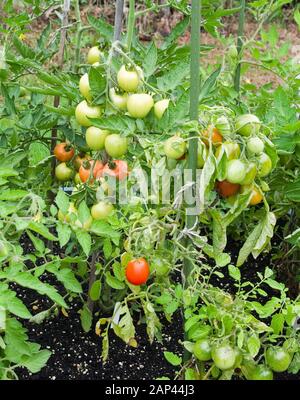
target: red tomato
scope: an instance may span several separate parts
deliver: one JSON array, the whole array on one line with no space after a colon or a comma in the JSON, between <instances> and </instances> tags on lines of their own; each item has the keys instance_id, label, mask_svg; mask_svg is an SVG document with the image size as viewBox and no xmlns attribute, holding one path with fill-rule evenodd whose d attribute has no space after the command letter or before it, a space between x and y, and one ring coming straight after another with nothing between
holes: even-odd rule
<instances>
[{"instance_id":1,"label":"red tomato","mask_svg":"<svg viewBox=\"0 0 300 400\"><path fill-rule=\"evenodd\" d=\"M72 159L74 155L74 150L71 145L65 142L63 142L58 144L57 144L54 149L54 154L57 159L58 160L62 162L66 162Z\"/></svg>"},{"instance_id":2,"label":"red tomato","mask_svg":"<svg viewBox=\"0 0 300 400\"><path fill-rule=\"evenodd\" d=\"M93 167L93 171L92 175L94 177L90 179L91 183L95 180L93 178L99 178L102 176L102 172L104 167L102 163L98 160L90 160L88 161L84 161L79 170L79 175L82 182L85 182L89 179L90 175L90 171Z\"/></svg>"},{"instance_id":3,"label":"red tomato","mask_svg":"<svg viewBox=\"0 0 300 400\"><path fill-rule=\"evenodd\" d=\"M130 261L127 265L126 270L126 277L129 283L133 284L134 285L140 285L146 283L147 280L149 276L150 272L149 264L147 262L144 258L137 258L139 259L134 259Z\"/></svg>"},{"instance_id":4,"label":"red tomato","mask_svg":"<svg viewBox=\"0 0 300 400\"><path fill-rule=\"evenodd\" d=\"M118 180L122 180L126 178L129 174L127 162L122 160L113 160L112 162L108 162L104 167L102 173L102 175L108 175L114 177Z\"/></svg>"},{"instance_id":5,"label":"red tomato","mask_svg":"<svg viewBox=\"0 0 300 400\"><path fill-rule=\"evenodd\" d=\"M220 181L216 183L216 188L220 196L225 198L228 197L232 196L238 192L240 188L240 185L238 184L231 183L225 180L224 181Z\"/></svg>"}]
</instances>

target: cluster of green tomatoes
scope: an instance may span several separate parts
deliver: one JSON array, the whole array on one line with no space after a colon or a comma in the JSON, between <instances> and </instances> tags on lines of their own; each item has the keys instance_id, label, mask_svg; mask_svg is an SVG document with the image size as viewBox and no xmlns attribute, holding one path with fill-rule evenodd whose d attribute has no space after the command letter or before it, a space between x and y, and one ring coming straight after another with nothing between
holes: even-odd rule
<instances>
[{"instance_id":1,"label":"cluster of green tomatoes","mask_svg":"<svg viewBox=\"0 0 300 400\"><path fill-rule=\"evenodd\" d=\"M215 344L208 338L203 338L196 341L194 345L193 352L195 359L202 362L212 362L212 376L217 379L221 372L222 371L240 369L244 374L248 380L273 380L273 372L281 373L287 370L292 360L294 354L298 347L297 342L293 339L287 339L282 346L271 346L266 349L264 355L264 363L257 364L251 359L247 359L247 355L245 355L245 360L242 350L233 346L229 343ZM243 367L247 365L247 368Z\"/></svg>"}]
</instances>

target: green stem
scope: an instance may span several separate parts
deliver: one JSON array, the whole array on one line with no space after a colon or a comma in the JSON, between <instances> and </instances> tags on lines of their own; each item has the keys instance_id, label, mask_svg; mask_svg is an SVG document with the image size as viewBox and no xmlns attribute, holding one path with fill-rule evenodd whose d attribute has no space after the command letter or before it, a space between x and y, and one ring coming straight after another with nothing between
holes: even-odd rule
<instances>
[{"instance_id":1,"label":"green stem","mask_svg":"<svg viewBox=\"0 0 300 400\"><path fill-rule=\"evenodd\" d=\"M201 0L192 0L191 25L191 54L190 73L191 77L190 88L190 118L193 122L198 120L198 111L200 87L200 31L201 9ZM188 167L192 172L192 179L194 183L196 181L197 155L198 140L196 136L196 132L192 131L190 135L188 161ZM188 281L189 276L193 267L192 262L185 257L183 269L183 281L184 287L188 287L189 282ZM197 215L187 215L186 224L188 229L192 229L195 224L197 219ZM192 244L190 239L188 237L185 244L187 249ZM186 351L184 355L185 360L190 359L190 354ZM194 188L192 186L190 190L191 195L195 192ZM196 200L193 204L189 206L192 208L196 207Z\"/></svg>"},{"instance_id":2,"label":"green stem","mask_svg":"<svg viewBox=\"0 0 300 400\"><path fill-rule=\"evenodd\" d=\"M134 31L135 19L135 0L129 0L129 10L127 28L127 44L128 52L130 52L131 48L133 35Z\"/></svg>"},{"instance_id":3,"label":"green stem","mask_svg":"<svg viewBox=\"0 0 300 400\"><path fill-rule=\"evenodd\" d=\"M240 5L241 9L239 15L238 37L237 40L237 49L239 56L241 52L243 47L244 24L245 20L245 7L246 3L245 0L240 0ZM235 90L239 93L240 89L240 83L241 67L241 63L239 62L236 69L234 80L234 86Z\"/></svg>"},{"instance_id":4,"label":"green stem","mask_svg":"<svg viewBox=\"0 0 300 400\"><path fill-rule=\"evenodd\" d=\"M154 12L158 12L160 9L165 8L170 6L169 2L165 4L161 4L159 5L155 4L149 8L142 10L136 12L135 15L137 17L142 16L140 15L146 14L153 11Z\"/></svg>"}]
</instances>

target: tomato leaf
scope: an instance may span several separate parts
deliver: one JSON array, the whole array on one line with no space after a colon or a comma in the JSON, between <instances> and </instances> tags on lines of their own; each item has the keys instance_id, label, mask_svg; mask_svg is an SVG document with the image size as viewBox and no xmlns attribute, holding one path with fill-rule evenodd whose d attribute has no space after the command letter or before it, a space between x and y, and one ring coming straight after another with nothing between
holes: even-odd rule
<instances>
[{"instance_id":1,"label":"tomato leaf","mask_svg":"<svg viewBox=\"0 0 300 400\"><path fill-rule=\"evenodd\" d=\"M172 352L164 351L164 356L169 363L174 366L179 366L182 362L182 357L180 357Z\"/></svg>"},{"instance_id":2,"label":"tomato leaf","mask_svg":"<svg viewBox=\"0 0 300 400\"><path fill-rule=\"evenodd\" d=\"M76 231L76 235L77 239L83 250L86 256L89 256L91 248L92 240L91 242L91 237L89 233L80 229L77 229Z\"/></svg>"},{"instance_id":3,"label":"tomato leaf","mask_svg":"<svg viewBox=\"0 0 300 400\"><path fill-rule=\"evenodd\" d=\"M114 289L119 290L124 289L125 287L124 283L118 280L116 277L112 276L110 272L108 270L105 275L106 279L106 283L111 287Z\"/></svg>"},{"instance_id":4,"label":"tomato leaf","mask_svg":"<svg viewBox=\"0 0 300 400\"><path fill-rule=\"evenodd\" d=\"M85 332L89 332L91 328L92 324L92 315L87 305L84 305L82 309L79 311L81 324L83 329Z\"/></svg>"}]
</instances>

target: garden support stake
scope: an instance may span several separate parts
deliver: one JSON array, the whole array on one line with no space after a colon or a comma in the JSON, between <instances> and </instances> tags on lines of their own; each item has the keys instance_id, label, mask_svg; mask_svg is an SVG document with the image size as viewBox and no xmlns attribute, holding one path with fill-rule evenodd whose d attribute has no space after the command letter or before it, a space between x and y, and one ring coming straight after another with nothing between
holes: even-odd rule
<instances>
[{"instance_id":1,"label":"garden support stake","mask_svg":"<svg viewBox=\"0 0 300 400\"><path fill-rule=\"evenodd\" d=\"M234 87L237 93L239 93L240 89L240 83L241 67L240 58L243 47L244 24L245 20L245 0L240 0L240 5L241 9L239 15L239 22L238 31L237 46L238 56L239 58L235 73L234 80Z\"/></svg>"},{"instance_id":2,"label":"garden support stake","mask_svg":"<svg viewBox=\"0 0 300 400\"><path fill-rule=\"evenodd\" d=\"M115 22L114 29L114 41L118 41L120 39L122 28L123 14L124 4L124 0L116 0ZM95 265L98 254L99 253L95 252L92 254L92 258L90 266L89 285L89 289L88 293L90 293L90 289L91 289L96 279L96 275L95 274L96 270ZM91 299L89 295L87 305L91 313L93 313L94 303ZM108 156L106 152L104 150L104 156L105 160L106 160Z\"/></svg>"},{"instance_id":3,"label":"garden support stake","mask_svg":"<svg viewBox=\"0 0 300 400\"><path fill-rule=\"evenodd\" d=\"M70 0L64 0L63 8L62 25L60 40L59 50L58 55L58 66L60 70L63 68L64 60L64 56L66 36L67 31L68 19L68 14L70 10ZM52 130L51 141L51 154L53 154L54 149L56 145L57 129L55 126ZM51 163L51 167L52 179L55 180L55 172L56 160L53 156ZM55 95L54 100L54 108L58 108L60 101L60 97ZM52 192L50 192L52 198Z\"/></svg>"},{"instance_id":4,"label":"garden support stake","mask_svg":"<svg viewBox=\"0 0 300 400\"><path fill-rule=\"evenodd\" d=\"M198 121L198 108L200 88L200 36L201 0L192 0L192 7L191 32L191 49L190 78L191 82L190 87L190 117L191 121ZM190 135L188 161L188 169L192 171L192 177L194 183L196 179L197 159L197 154L198 140L197 138L198 132L191 131ZM185 259L183 269L183 285L186 289L189 285L189 276L193 266L190 260ZM186 224L188 229L192 229L197 221L197 215L186 215ZM185 242L185 246L188 247L192 245L191 241L188 237ZM185 359L189 359L189 353L185 351ZM189 207L192 208L196 206L196 201ZM195 188L191 187L191 193L195 192Z\"/></svg>"}]
</instances>

